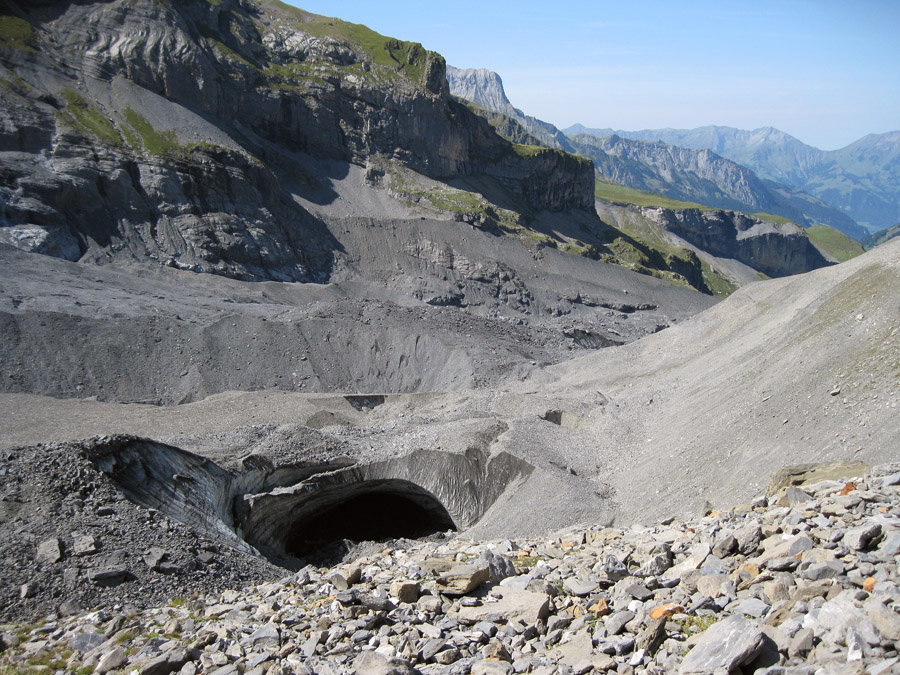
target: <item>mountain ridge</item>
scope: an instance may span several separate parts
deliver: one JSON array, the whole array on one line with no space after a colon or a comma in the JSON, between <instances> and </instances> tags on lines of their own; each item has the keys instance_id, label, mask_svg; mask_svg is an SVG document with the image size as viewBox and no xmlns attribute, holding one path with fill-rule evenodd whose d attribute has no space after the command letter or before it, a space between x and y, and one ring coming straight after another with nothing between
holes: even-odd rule
<instances>
[{"instance_id":1,"label":"mountain ridge","mask_svg":"<svg viewBox=\"0 0 900 675\"><path fill-rule=\"evenodd\" d=\"M0 242L75 259L140 258L248 279L321 281L329 277L338 245L321 220L299 204L297 194L318 193L317 200L333 201L337 195L328 193L326 160L364 166L379 156L431 179L484 175L502 184L524 213L592 208L594 175L588 161L557 151L524 154L448 94L443 57L416 44L381 36L364 27L310 14L277 2L143 2L125 12L120 2L21 6L9 0L29 42L3 45L4 106L0 148L5 153Z\"/></svg>"},{"instance_id":2,"label":"mountain ridge","mask_svg":"<svg viewBox=\"0 0 900 675\"><path fill-rule=\"evenodd\" d=\"M745 130L732 127L711 125L692 129L651 129L636 131L625 131L609 129L589 129L579 123L562 131L567 134L589 133L601 137L613 134L636 140L657 140L693 149L709 149L752 169L762 177L786 183L818 197L835 208L840 209L871 230L882 229L896 223L900 216L900 131L869 134L839 149L823 151L773 127Z\"/></svg>"},{"instance_id":3,"label":"mountain ridge","mask_svg":"<svg viewBox=\"0 0 900 675\"><path fill-rule=\"evenodd\" d=\"M450 67L448 81L452 94L475 104L474 112L485 118L502 135L517 142L538 143L590 158L601 175L628 187L657 193L673 199L701 203L712 207L741 210L750 213L764 211L791 219L804 226L823 225L833 227L858 240L867 232L845 215L820 201L793 188L757 177L749 169L716 154L707 154L709 149L693 150L658 142L653 146L640 141L617 136L601 139L592 134L567 135L550 124L526 115L509 102L498 74L484 69L463 71Z\"/></svg>"}]
</instances>

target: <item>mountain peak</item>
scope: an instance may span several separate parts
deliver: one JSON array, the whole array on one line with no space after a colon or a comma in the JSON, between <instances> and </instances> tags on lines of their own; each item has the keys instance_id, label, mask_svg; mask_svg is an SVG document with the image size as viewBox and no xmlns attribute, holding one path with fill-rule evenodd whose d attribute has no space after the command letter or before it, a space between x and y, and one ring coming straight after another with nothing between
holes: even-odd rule
<instances>
[{"instance_id":1,"label":"mountain peak","mask_svg":"<svg viewBox=\"0 0 900 675\"><path fill-rule=\"evenodd\" d=\"M501 77L496 72L482 68L460 69L447 65L447 77L451 94L470 101L484 108L517 118L518 113L509 100L506 95Z\"/></svg>"}]
</instances>

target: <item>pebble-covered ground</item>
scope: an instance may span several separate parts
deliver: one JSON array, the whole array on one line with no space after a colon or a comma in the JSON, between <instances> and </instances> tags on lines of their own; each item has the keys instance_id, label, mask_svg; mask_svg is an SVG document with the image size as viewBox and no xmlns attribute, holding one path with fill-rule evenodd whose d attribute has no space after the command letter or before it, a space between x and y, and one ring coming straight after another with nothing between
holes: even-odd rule
<instances>
[{"instance_id":1,"label":"pebble-covered ground","mask_svg":"<svg viewBox=\"0 0 900 675\"><path fill-rule=\"evenodd\" d=\"M173 598L166 606L137 611L115 601L71 616L51 615L33 624L3 625L0 672L36 672L251 675L326 673L469 675L525 673L576 675L592 672L643 673L900 673L900 577L900 463L871 471L863 477L781 489L778 493L688 522L669 522L648 528L574 528L540 540L413 542L403 548L391 547L334 568L306 568L277 582L216 594Z\"/></svg>"}]
</instances>

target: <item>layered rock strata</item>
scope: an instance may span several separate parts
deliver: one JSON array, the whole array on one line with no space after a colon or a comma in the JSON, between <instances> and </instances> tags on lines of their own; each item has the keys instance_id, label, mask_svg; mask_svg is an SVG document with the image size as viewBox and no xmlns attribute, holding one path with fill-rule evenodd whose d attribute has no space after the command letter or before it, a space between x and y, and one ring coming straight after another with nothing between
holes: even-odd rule
<instances>
[{"instance_id":1,"label":"layered rock strata","mask_svg":"<svg viewBox=\"0 0 900 675\"><path fill-rule=\"evenodd\" d=\"M226 0L222 2L103 2L60 5L38 3L12 4L8 23L23 36L21 42L0 41L4 105L0 113L0 164L2 168L0 241L23 249L80 261L143 260L250 280L327 281L340 246L326 222L301 205L302 199L333 202L336 195L325 195L332 161L364 166L372 156L384 156L426 176L443 179L476 175L494 175L523 200L522 209L589 209L592 202L591 163L554 150L535 157L518 153L483 121L449 96L443 58L415 44L380 36L366 28L320 17L278 3Z\"/></svg>"},{"instance_id":2,"label":"layered rock strata","mask_svg":"<svg viewBox=\"0 0 900 675\"><path fill-rule=\"evenodd\" d=\"M675 210L651 207L642 209L643 214L660 224L667 230L715 256L735 259L773 277L786 276L810 271L830 264L804 233L802 228L790 222L779 225L757 217L734 211L689 209Z\"/></svg>"}]
</instances>

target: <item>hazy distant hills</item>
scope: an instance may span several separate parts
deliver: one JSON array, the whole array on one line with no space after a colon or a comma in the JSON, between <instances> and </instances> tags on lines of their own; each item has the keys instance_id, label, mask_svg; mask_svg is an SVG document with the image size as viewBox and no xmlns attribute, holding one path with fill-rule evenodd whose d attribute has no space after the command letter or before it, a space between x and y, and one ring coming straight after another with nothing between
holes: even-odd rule
<instances>
[{"instance_id":1,"label":"hazy distant hills","mask_svg":"<svg viewBox=\"0 0 900 675\"><path fill-rule=\"evenodd\" d=\"M839 209L870 230L876 230L889 227L900 221L900 131L868 135L843 148L832 151L824 151L804 143L772 126L749 131L723 126L707 126L694 129L668 129L625 131L609 129L591 129L577 124L563 131L570 135L587 133L600 137L614 135L634 140L657 141L692 149L708 149L750 168L761 177L787 184L816 196L826 203Z\"/></svg>"},{"instance_id":2,"label":"hazy distant hills","mask_svg":"<svg viewBox=\"0 0 900 675\"><path fill-rule=\"evenodd\" d=\"M663 194L670 198L752 213L763 212L782 216L804 226L822 224L835 228L856 239L863 237L867 232L849 217L812 196L783 184L761 178L748 168L707 149L693 150L665 143L625 139L618 136L597 137L588 133L570 137L573 151L593 160L599 172L609 179L635 189Z\"/></svg>"},{"instance_id":3,"label":"hazy distant hills","mask_svg":"<svg viewBox=\"0 0 900 675\"><path fill-rule=\"evenodd\" d=\"M590 158L602 176L628 187L661 194L673 199L695 202L713 207L776 214L805 226L820 224L835 228L858 240L869 233L843 212L796 188L790 183L763 179L748 168L703 145L709 143L724 145L724 140L717 142L712 131L694 147L666 139L650 142L622 135L600 138L605 130L587 130L577 135L571 133L584 127L573 127L565 134L550 124L526 115L511 104L504 91L502 80L497 73L484 69L458 69L448 66L447 75L451 94L475 103L497 132L518 143L547 145Z\"/></svg>"}]
</instances>

